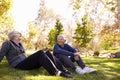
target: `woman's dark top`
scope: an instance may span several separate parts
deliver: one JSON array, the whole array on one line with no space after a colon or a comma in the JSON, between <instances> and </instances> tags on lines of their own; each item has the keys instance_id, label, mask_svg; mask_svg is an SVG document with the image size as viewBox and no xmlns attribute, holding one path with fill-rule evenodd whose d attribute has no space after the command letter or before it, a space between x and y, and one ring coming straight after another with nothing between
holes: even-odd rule
<instances>
[{"instance_id":1,"label":"woman's dark top","mask_svg":"<svg viewBox=\"0 0 120 80\"><path fill-rule=\"evenodd\" d=\"M11 67L14 67L18 64L25 59L26 59L25 51L21 43L19 43L19 45L16 44L12 41L11 40L4 42L2 45L2 47L0 51L0 62L2 60L4 56L5 56L8 62Z\"/></svg>"}]
</instances>

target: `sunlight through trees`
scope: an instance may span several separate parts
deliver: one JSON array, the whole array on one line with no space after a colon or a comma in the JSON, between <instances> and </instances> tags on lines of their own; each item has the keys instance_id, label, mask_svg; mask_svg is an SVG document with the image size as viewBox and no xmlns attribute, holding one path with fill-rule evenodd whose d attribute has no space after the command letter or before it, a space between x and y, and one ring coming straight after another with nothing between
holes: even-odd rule
<instances>
[{"instance_id":1,"label":"sunlight through trees","mask_svg":"<svg viewBox=\"0 0 120 80\"><path fill-rule=\"evenodd\" d=\"M64 16L72 15L70 18L63 17L63 15L61 15L55 12L55 8L52 8L47 5L50 2L46 0L41 0L40 3L38 13L36 19L33 21L29 21L28 24L28 31L24 31L26 32L26 35L23 35L23 41L25 44L27 48L32 49L30 48L38 49L40 48L41 49L48 47L48 44L52 45L51 46L56 42L55 37L60 33L58 32L53 28L57 25L56 21L59 17L59 20L62 25L62 30L61 32L68 38L68 43L69 43L74 46L77 44L80 44L76 47L80 48L83 47L87 49L88 48L92 50L97 49L97 50L108 49L118 49L120 46L120 38L119 40L120 34L120 27L119 29L120 21L119 16L120 12L119 3L120 1L118 0L106 0L108 1L102 0L68 0L67 3L65 2L66 3L65 9L70 9L71 11L64 13ZM11 30L15 28L13 26L14 22L14 21L11 14L9 14L9 10L12 5L12 1L10 0L0 0L0 24L1 32L0 30L1 36L0 34L1 38L0 42L7 40L7 33ZM85 21L84 16L85 15L86 15L86 20L88 21ZM52 4L57 7L56 8L59 6L54 4Z\"/></svg>"}]
</instances>

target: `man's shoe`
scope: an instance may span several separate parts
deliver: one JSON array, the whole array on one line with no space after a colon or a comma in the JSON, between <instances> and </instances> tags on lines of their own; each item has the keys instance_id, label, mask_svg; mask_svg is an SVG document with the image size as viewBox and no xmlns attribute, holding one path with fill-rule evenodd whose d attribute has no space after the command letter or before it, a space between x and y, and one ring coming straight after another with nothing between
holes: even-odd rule
<instances>
[{"instance_id":1,"label":"man's shoe","mask_svg":"<svg viewBox=\"0 0 120 80\"><path fill-rule=\"evenodd\" d=\"M85 73L89 73L97 71L97 70L93 68L92 68L87 67L83 68L83 70Z\"/></svg>"},{"instance_id":2,"label":"man's shoe","mask_svg":"<svg viewBox=\"0 0 120 80\"><path fill-rule=\"evenodd\" d=\"M85 71L79 68L76 68L75 71L76 73L81 74L85 74Z\"/></svg>"}]
</instances>

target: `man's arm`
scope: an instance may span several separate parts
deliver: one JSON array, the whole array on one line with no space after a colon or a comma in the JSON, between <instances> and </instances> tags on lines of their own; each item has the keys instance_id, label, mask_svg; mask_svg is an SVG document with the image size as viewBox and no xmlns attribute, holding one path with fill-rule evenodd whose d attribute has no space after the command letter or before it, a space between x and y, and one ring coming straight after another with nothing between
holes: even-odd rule
<instances>
[{"instance_id":1,"label":"man's arm","mask_svg":"<svg viewBox=\"0 0 120 80\"><path fill-rule=\"evenodd\" d=\"M74 53L60 48L56 43L54 47L54 52L57 53L62 54L68 56L73 56L74 54Z\"/></svg>"},{"instance_id":2,"label":"man's arm","mask_svg":"<svg viewBox=\"0 0 120 80\"><path fill-rule=\"evenodd\" d=\"M78 51L74 48L67 44L66 44L68 48L68 49L70 52L77 53Z\"/></svg>"}]
</instances>

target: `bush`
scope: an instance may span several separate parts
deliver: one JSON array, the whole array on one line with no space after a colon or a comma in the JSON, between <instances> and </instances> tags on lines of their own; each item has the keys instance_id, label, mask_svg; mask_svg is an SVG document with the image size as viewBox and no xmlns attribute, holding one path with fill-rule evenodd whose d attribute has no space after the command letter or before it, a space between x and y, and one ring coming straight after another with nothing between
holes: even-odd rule
<instances>
[{"instance_id":1,"label":"bush","mask_svg":"<svg viewBox=\"0 0 120 80\"><path fill-rule=\"evenodd\" d=\"M93 56L99 56L100 52L99 51L95 51Z\"/></svg>"}]
</instances>

